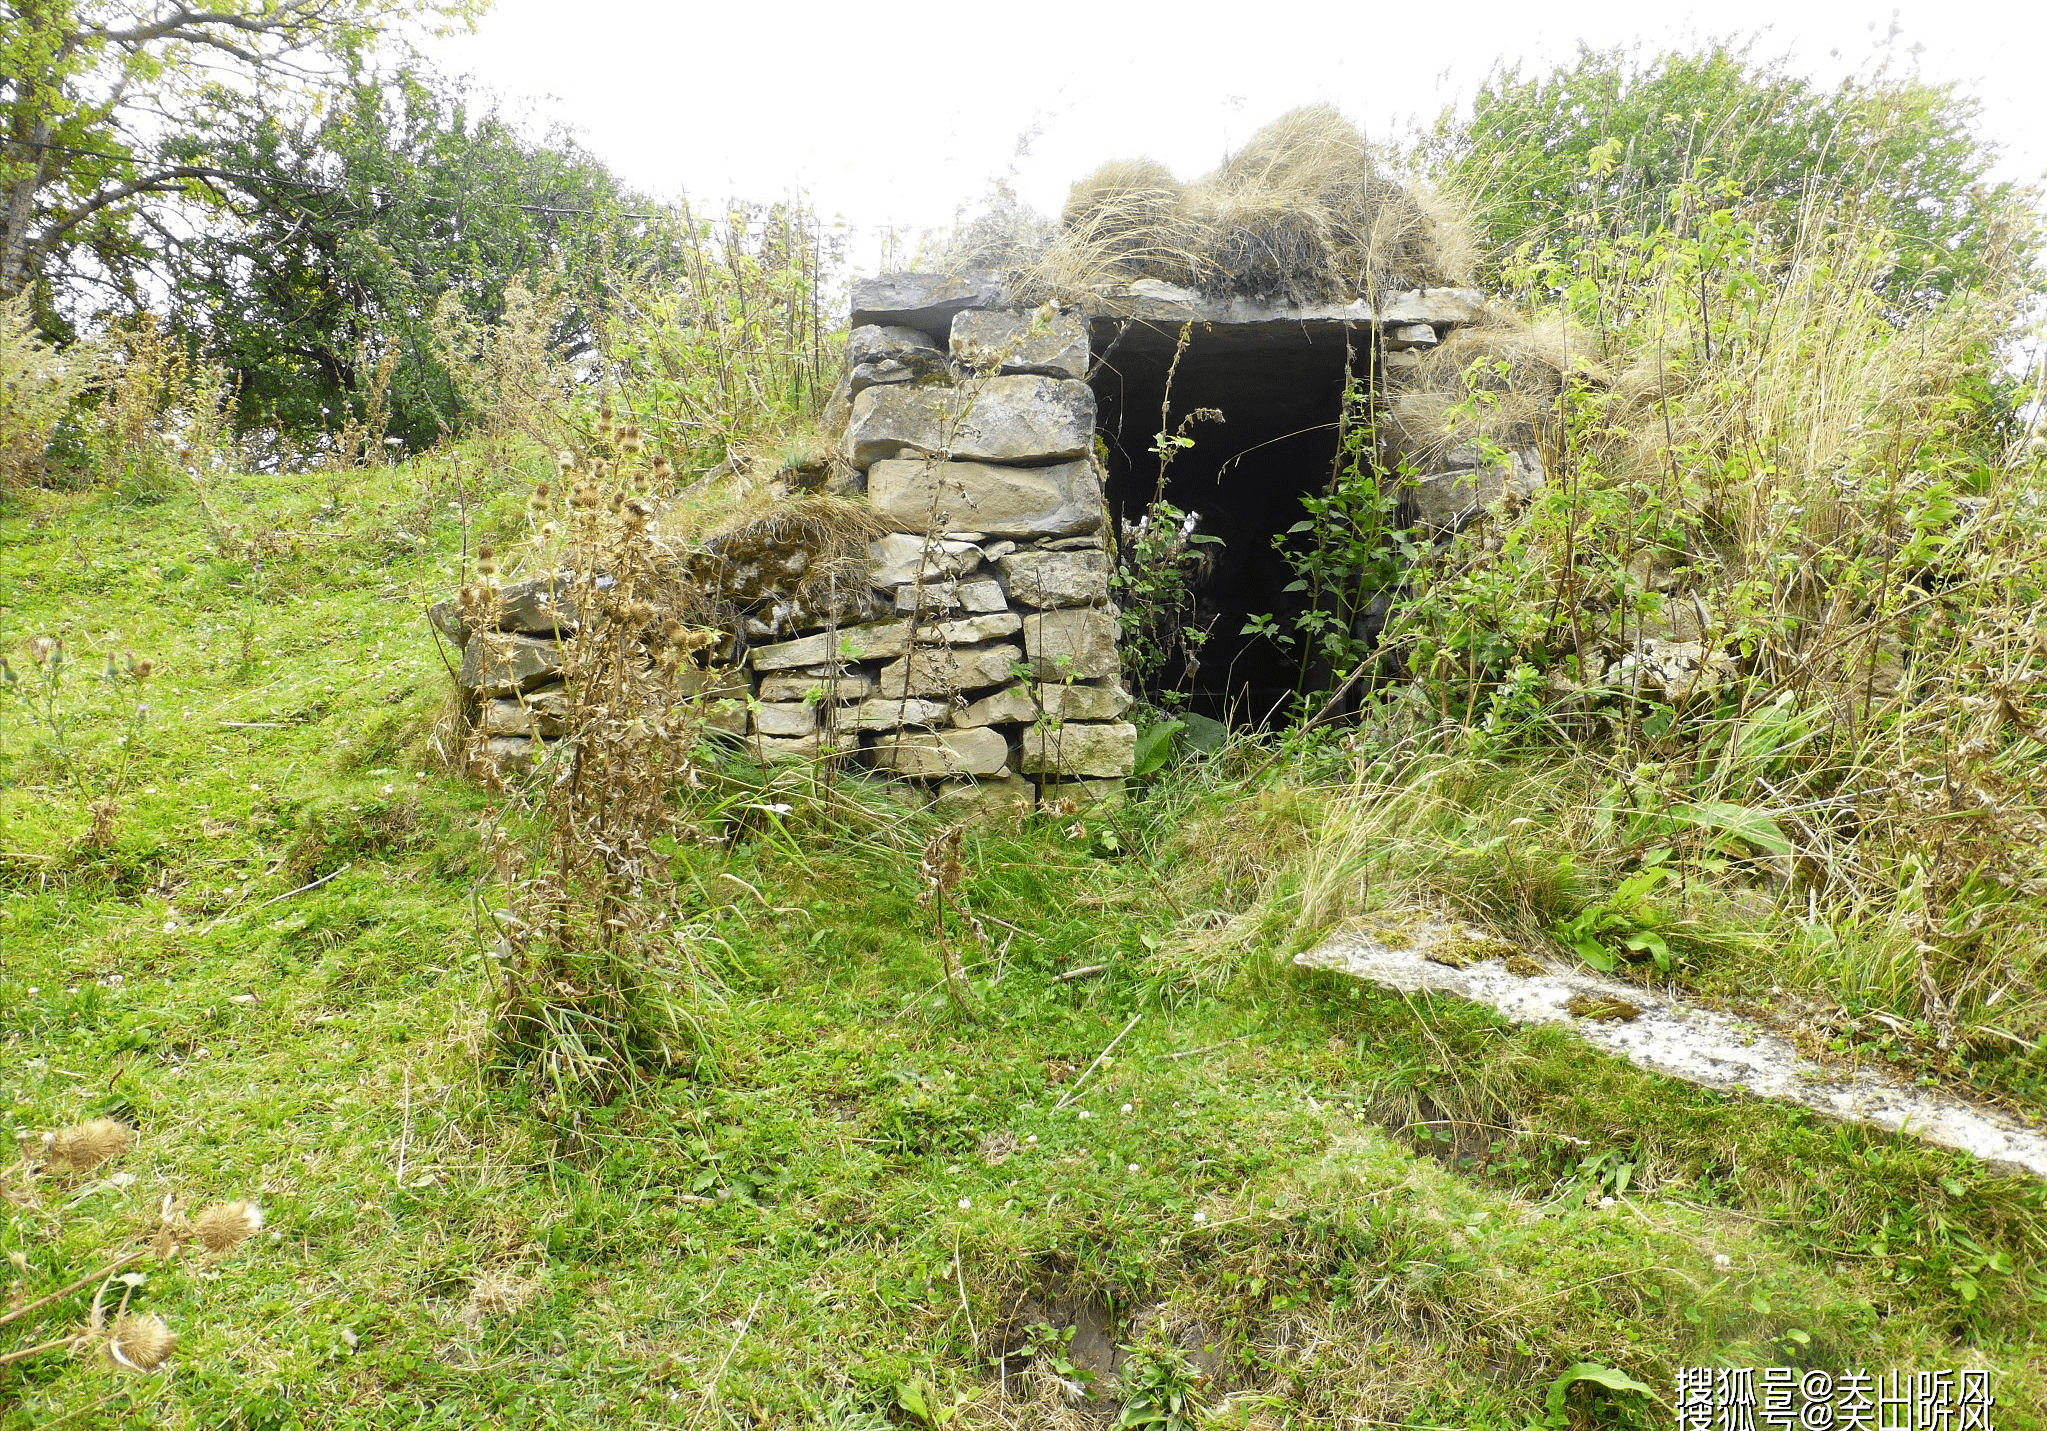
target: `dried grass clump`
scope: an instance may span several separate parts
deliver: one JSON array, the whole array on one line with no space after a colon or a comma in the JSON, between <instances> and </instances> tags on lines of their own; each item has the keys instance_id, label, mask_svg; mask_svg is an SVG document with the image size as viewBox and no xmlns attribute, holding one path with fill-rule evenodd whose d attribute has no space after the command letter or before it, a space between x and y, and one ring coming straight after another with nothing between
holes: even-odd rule
<instances>
[{"instance_id":1,"label":"dried grass clump","mask_svg":"<svg viewBox=\"0 0 2047 1431\"><path fill-rule=\"evenodd\" d=\"M1488 444L1511 449L1536 445L1556 428L1560 393L1572 377L1595 386L1613 386L1613 379L1596 360L1592 341L1555 316L1535 323L1497 305L1477 323L1455 329L1402 378L1387 402L1387 429L1399 451L1424 467L1439 465L1455 449Z\"/></svg>"},{"instance_id":2,"label":"dried grass clump","mask_svg":"<svg viewBox=\"0 0 2047 1431\"><path fill-rule=\"evenodd\" d=\"M1016 276L1020 298L1077 298L1084 293L1145 276L1190 286L1212 296L1236 296L1293 303L1344 302L1392 291L1465 282L1477 249L1454 203L1397 179L1360 131L1330 105L1294 110L1267 126L1213 172L1186 186L1149 158L1111 162L1074 185L1062 214L1062 232L1046 251Z\"/></svg>"},{"instance_id":3,"label":"dried grass clump","mask_svg":"<svg viewBox=\"0 0 2047 1431\"><path fill-rule=\"evenodd\" d=\"M116 1120L105 1118L98 1118L44 1135L46 1169L84 1175L133 1147L135 1134L132 1128Z\"/></svg>"}]
</instances>

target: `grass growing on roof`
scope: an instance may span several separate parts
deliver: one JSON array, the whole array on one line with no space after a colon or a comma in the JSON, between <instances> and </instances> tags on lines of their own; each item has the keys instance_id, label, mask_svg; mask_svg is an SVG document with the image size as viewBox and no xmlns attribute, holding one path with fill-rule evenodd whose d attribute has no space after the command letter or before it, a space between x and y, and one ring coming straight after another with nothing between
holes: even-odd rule
<instances>
[{"instance_id":1,"label":"grass growing on roof","mask_svg":"<svg viewBox=\"0 0 2047 1431\"><path fill-rule=\"evenodd\" d=\"M1241 783L1269 752L1245 746L1122 812L971 835L961 896L988 942L960 927L977 1022L953 1010L915 868L928 824L878 797L852 834L785 777L715 839L675 850L723 996L703 1012L712 1058L583 1117L590 1155L569 1159L493 1043L493 974L476 915L496 898L475 839L490 796L439 771L433 741L449 695L422 613L455 579L463 504L482 528L521 521L523 490L506 483L455 501L447 468L362 473L330 491L299 478L233 477L211 499L248 539L225 557L189 495L133 510L106 493L36 498L0 520L0 647L58 633L81 661L128 650L153 658L148 724L109 845L92 846L90 812L11 709L0 748L0 1064L7 1131L31 1135L104 1114L138 1129L135 1148L84 1181L4 1180L8 1295L53 1291L147 1224L165 1189L259 1203L264 1229L217 1277L151 1280L136 1296L180 1338L168 1372L142 1378L59 1353L0 1368L0 1426L867 1425L957 1403L959 1426L1061 1425L1018 1359L1020 1295L1113 1308L1149 1366L1166 1367L1179 1334L1218 1353L1198 1393L1223 1425L1356 1417L1520 1429L1565 1366L1597 1361L1664 1388L1674 1365L1702 1360L1997 1367L2001 1426L2039 1426L2039 1194L1956 1155L1669 1083L1598 1057L1558 1030L1510 1030L1474 1008L1394 998L1330 976L1278 971L1284 925L1244 928L1231 981L1190 989L1162 959L1182 921L1229 920L1269 881L1313 891L1284 855L1342 794L1301 761ZM1598 1413L1581 1387L1572 1416L1660 1425L1660 1409L1619 1395ZM108 712L77 728L95 753L122 729ZM1098 962L1105 976L1059 983L1059 971ZM1135 1015L1113 1057L1076 1081Z\"/></svg>"}]
</instances>

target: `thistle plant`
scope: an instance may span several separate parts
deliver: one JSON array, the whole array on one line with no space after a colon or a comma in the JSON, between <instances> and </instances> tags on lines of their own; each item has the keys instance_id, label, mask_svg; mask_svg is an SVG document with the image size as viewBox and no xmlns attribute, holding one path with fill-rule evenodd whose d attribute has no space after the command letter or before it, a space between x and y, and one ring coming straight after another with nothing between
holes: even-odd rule
<instances>
[{"instance_id":1,"label":"thistle plant","mask_svg":"<svg viewBox=\"0 0 2047 1431\"><path fill-rule=\"evenodd\" d=\"M85 807L91 821L88 844L102 850L113 844L122 797L152 712L141 691L156 669L152 660L125 653L118 659L109 652L103 666L83 689L63 639L39 635L28 644L25 672L0 655L0 688L11 698L23 724L32 731L46 759ZM94 739L110 720L114 733L109 739Z\"/></svg>"},{"instance_id":2,"label":"thistle plant","mask_svg":"<svg viewBox=\"0 0 2047 1431\"><path fill-rule=\"evenodd\" d=\"M0 1340L18 1340L20 1345L0 1347L0 1368L59 1352L74 1356L98 1355L125 1373L145 1375L165 1367L177 1347L178 1335L163 1317L135 1306L137 1298L151 1295L151 1275L140 1268L154 1263L165 1281L195 1258L214 1265L245 1245L265 1224L260 1206L246 1199L215 1203L188 1217L183 1199L167 1193L156 1210L152 1227L103 1254L103 1260L79 1277L31 1301L26 1286L14 1287L8 1311L0 1312ZM114 1119L98 1118L42 1135L17 1170L24 1190L9 1197L36 1204L46 1184L76 1206L75 1184L127 1154L136 1143L135 1129ZM89 1288L95 1289L81 1318L75 1303ZM65 1325L67 1311L74 1321L56 1336L42 1335ZM14 1267L26 1270L26 1259L15 1256Z\"/></svg>"}]
</instances>

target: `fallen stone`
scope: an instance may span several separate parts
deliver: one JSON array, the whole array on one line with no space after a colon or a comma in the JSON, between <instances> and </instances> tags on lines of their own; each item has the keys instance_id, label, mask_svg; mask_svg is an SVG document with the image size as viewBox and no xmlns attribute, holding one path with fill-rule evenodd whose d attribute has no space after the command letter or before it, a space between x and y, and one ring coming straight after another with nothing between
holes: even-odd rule
<instances>
[{"instance_id":1,"label":"fallen stone","mask_svg":"<svg viewBox=\"0 0 2047 1431\"><path fill-rule=\"evenodd\" d=\"M899 732L881 737L869 750L875 767L918 778L1000 775L1008 770L1009 744L999 733L985 729L926 732Z\"/></svg>"},{"instance_id":2,"label":"fallen stone","mask_svg":"<svg viewBox=\"0 0 2047 1431\"><path fill-rule=\"evenodd\" d=\"M755 671L767 672L828 663L835 658L851 660L878 659L902 654L909 645L909 621L895 620L841 630L820 632L791 641L754 648L749 656Z\"/></svg>"},{"instance_id":3,"label":"fallen stone","mask_svg":"<svg viewBox=\"0 0 2047 1431\"><path fill-rule=\"evenodd\" d=\"M955 648L934 647L922 648L883 667L878 676L879 694L884 697L911 696L945 696L993 687L1012 679L1016 664L1022 660L1023 653L1015 644L1005 643L991 646Z\"/></svg>"},{"instance_id":4,"label":"fallen stone","mask_svg":"<svg viewBox=\"0 0 2047 1431\"><path fill-rule=\"evenodd\" d=\"M1078 379L1087 377L1090 353L1087 326L1078 314L1041 310L1027 311L980 309L963 311L954 317L950 337L951 356L982 372L992 368L1003 375L1027 374Z\"/></svg>"},{"instance_id":5,"label":"fallen stone","mask_svg":"<svg viewBox=\"0 0 2047 1431\"><path fill-rule=\"evenodd\" d=\"M868 499L884 518L912 532L932 525L942 529L969 521L981 534L1000 536L1058 536L1100 529L1105 516L1101 482L1091 462L1079 461L1032 467L999 466L977 461L941 462L929 459L875 461L868 474Z\"/></svg>"},{"instance_id":6,"label":"fallen stone","mask_svg":"<svg viewBox=\"0 0 2047 1431\"><path fill-rule=\"evenodd\" d=\"M1601 683L1618 689L1638 691L1671 703L1710 692L1737 673L1737 664L1728 654L1701 641L1671 641L1651 637L1643 639L1604 672Z\"/></svg>"},{"instance_id":7,"label":"fallen stone","mask_svg":"<svg viewBox=\"0 0 2047 1431\"><path fill-rule=\"evenodd\" d=\"M870 731L891 730L907 726L938 727L952 724L951 707L947 701L912 697L884 698L865 700L857 709L850 728Z\"/></svg>"},{"instance_id":8,"label":"fallen stone","mask_svg":"<svg viewBox=\"0 0 2047 1431\"><path fill-rule=\"evenodd\" d=\"M848 670L835 673L817 674L805 671L778 673L762 677L759 693L761 701L782 701L807 700L815 693L817 699L844 702L861 700L874 691L874 678L864 673Z\"/></svg>"},{"instance_id":9,"label":"fallen stone","mask_svg":"<svg viewBox=\"0 0 2047 1431\"><path fill-rule=\"evenodd\" d=\"M976 614L1004 611L1008 605L1000 583L989 578L965 581L927 581L920 587L913 582L897 587L895 594L895 606L898 611L907 613L919 609L920 599L922 613L946 613L962 610Z\"/></svg>"},{"instance_id":10,"label":"fallen stone","mask_svg":"<svg viewBox=\"0 0 2047 1431\"><path fill-rule=\"evenodd\" d=\"M966 575L979 566L983 556L980 549L973 544L891 532L870 543L870 584L876 588L887 589L915 582L921 577L927 583Z\"/></svg>"},{"instance_id":11,"label":"fallen stone","mask_svg":"<svg viewBox=\"0 0 2047 1431\"><path fill-rule=\"evenodd\" d=\"M997 565L1012 601L1038 608L1097 605L1107 602L1110 566L1105 552L1095 551L1027 550L1003 557Z\"/></svg>"},{"instance_id":12,"label":"fallen stone","mask_svg":"<svg viewBox=\"0 0 2047 1431\"><path fill-rule=\"evenodd\" d=\"M569 573L555 573L514 582L499 589L493 603L496 611L495 629L501 632L566 637L577 630L577 609L570 595L573 579ZM458 602L451 600L437 603L429 609L429 620L439 632L458 645L466 645L471 632L470 620Z\"/></svg>"},{"instance_id":13,"label":"fallen stone","mask_svg":"<svg viewBox=\"0 0 2047 1431\"><path fill-rule=\"evenodd\" d=\"M1022 768L1027 772L1086 777L1128 777L1134 769L1136 726L1126 723L1107 724L1067 722L1051 728L1029 727L1022 732Z\"/></svg>"},{"instance_id":14,"label":"fallen stone","mask_svg":"<svg viewBox=\"0 0 2047 1431\"><path fill-rule=\"evenodd\" d=\"M493 736L486 740L483 747L483 755L501 767L512 767L530 765L544 749L530 738L516 736Z\"/></svg>"},{"instance_id":15,"label":"fallen stone","mask_svg":"<svg viewBox=\"0 0 2047 1431\"><path fill-rule=\"evenodd\" d=\"M813 735L819 728L817 707L806 703L774 703L762 702L753 709L754 731L761 735L787 738Z\"/></svg>"},{"instance_id":16,"label":"fallen stone","mask_svg":"<svg viewBox=\"0 0 2047 1431\"><path fill-rule=\"evenodd\" d=\"M1118 674L1121 668L1118 650L1119 622L1111 609L1075 607L1031 612L1023 621L1025 644L1033 669L1043 681L1084 680Z\"/></svg>"},{"instance_id":17,"label":"fallen stone","mask_svg":"<svg viewBox=\"0 0 2047 1431\"><path fill-rule=\"evenodd\" d=\"M899 272L857 282L852 287L850 322L855 326L876 325L911 328L941 339L949 335L953 318L964 309L998 307L1002 300L1000 276L988 272L957 275Z\"/></svg>"},{"instance_id":18,"label":"fallen stone","mask_svg":"<svg viewBox=\"0 0 2047 1431\"><path fill-rule=\"evenodd\" d=\"M987 544L983 549L983 559L991 564L996 562L1017 549L1018 543L1010 540L1001 540Z\"/></svg>"},{"instance_id":19,"label":"fallen stone","mask_svg":"<svg viewBox=\"0 0 2047 1431\"><path fill-rule=\"evenodd\" d=\"M855 397L842 449L850 462L864 470L879 461L911 454L947 455L959 460L1026 463L1072 460L1086 456L1091 448L1096 414L1093 391L1081 381L1033 376L996 377L967 388L898 385L870 387Z\"/></svg>"},{"instance_id":20,"label":"fallen stone","mask_svg":"<svg viewBox=\"0 0 2047 1431\"><path fill-rule=\"evenodd\" d=\"M552 640L516 634L476 633L465 648L457 679L461 687L483 697L510 696L554 682L562 673L562 647Z\"/></svg>"},{"instance_id":21,"label":"fallen stone","mask_svg":"<svg viewBox=\"0 0 2047 1431\"><path fill-rule=\"evenodd\" d=\"M1016 613L1004 611L961 617L941 622L920 624L915 634L918 644L969 645L1013 635L1021 629L1022 619Z\"/></svg>"}]
</instances>

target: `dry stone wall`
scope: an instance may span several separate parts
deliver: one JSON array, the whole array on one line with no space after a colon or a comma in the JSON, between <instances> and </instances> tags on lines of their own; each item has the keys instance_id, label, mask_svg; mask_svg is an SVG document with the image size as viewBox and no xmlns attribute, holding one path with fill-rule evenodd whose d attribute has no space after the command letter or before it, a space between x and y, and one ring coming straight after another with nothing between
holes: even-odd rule
<instances>
[{"instance_id":1,"label":"dry stone wall","mask_svg":"<svg viewBox=\"0 0 2047 1431\"><path fill-rule=\"evenodd\" d=\"M991 293L970 285L932 297L929 284L913 286L914 303L891 307L887 282L862 286L873 304L847 339L843 456L885 530L869 544L865 589L819 613L782 601L735 622L728 662L698 683L714 726L742 738L761 761L843 759L931 786L941 800L978 804L1111 795L1132 771L1136 734L1121 676L1102 475L1094 456L1095 399L1088 385L1088 325L1077 313L986 307ZM579 629L564 575L507 585L489 605L494 629L474 630L459 601L434 608L434 624L463 651L457 679L473 703L478 751L503 766L531 760L551 740L572 736L561 645Z\"/></svg>"}]
</instances>

